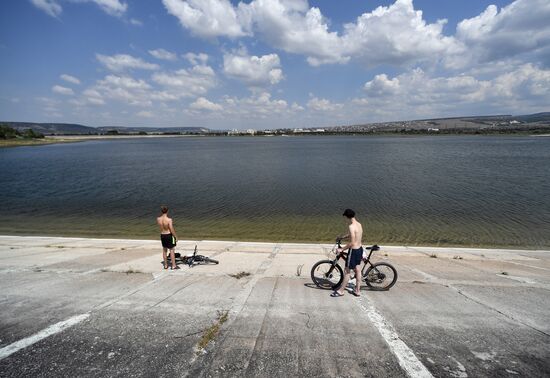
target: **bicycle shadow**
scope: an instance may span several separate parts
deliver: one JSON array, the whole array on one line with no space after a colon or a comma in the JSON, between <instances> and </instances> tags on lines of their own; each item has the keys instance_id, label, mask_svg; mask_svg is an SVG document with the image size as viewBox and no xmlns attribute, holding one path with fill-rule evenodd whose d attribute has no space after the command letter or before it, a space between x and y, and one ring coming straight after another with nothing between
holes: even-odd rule
<instances>
[{"instance_id":1,"label":"bicycle shadow","mask_svg":"<svg viewBox=\"0 0 550 378\"><path fill-rule=\"evenodd\" d=\"M333 291L337 288L321 288L316 285L312 282L309 282L304 284L304 286L313 289L327 291ZM389 291L389 289L379 289L370 287L366 285L361 285L360 290L361 291L377 292L384 291ZM348 284L348 285L345 289L346 293L352 294L352 293L355 288L356 287L352 284Z\"/></svg>"}]
</instances>

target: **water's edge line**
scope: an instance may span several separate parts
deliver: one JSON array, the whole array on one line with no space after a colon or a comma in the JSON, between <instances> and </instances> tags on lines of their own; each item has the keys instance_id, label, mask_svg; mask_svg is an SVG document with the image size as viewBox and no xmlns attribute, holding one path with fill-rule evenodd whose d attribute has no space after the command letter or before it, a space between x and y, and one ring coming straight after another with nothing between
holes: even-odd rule
<instances>
[{"instance_id":1,"label":"water's edge line","mask_svg":"<svg viewBox=\"0 0 550 378\"><path fill-rule=\"evenodd\" d=\"M39 240L50 239L55 239L63 241L92 241L107 242L111 241L116 242L141 243L145 242L152 243L158 243L157 239L135 239L113 238L70 237L60 236L29 236L0 234L0 240L5 239ZM525 249L498 247L491 248L483 247L440 247L426 245L424 246L381 244L381 247L398 248L427 248L431 250L449 250L466 252L473 250L483 251L515 252L526 252L530 253L535 252L550 253L550 250L540 249ZM257 244L269 245L294 246L292 245L305 246L311 245L320 246L332 246L334 243L314 242L286 242L252 241L224 240L213 240L203 239L205 240L193 239L186 240L180 239L177 243L238 243L244 245L259 245Z\"/></svg>"}]
</instances>

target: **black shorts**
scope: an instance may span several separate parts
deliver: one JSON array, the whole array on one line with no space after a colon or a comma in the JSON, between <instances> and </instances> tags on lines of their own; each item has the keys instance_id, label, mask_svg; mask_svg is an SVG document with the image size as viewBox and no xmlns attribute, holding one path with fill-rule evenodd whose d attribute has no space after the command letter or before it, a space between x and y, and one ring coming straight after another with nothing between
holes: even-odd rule
<instances>
[{"instance_id":1,"label":"black shorts","mask_svg":"<svg viewBox=\"0 0 550 378\"><path fill-rule=\"evenodd\" d=\"M171 234L161 234L160 237L162 245L163 248L172 249L176 246L176 240L175 236L170 233Z\"/></svg>"},{"instance_id":2,"label":"black shorts","mask_svg":"<svg viewBox=\"0 0 550 378\"><path fill-rule=\"evenodd\" d=\"M356 266L360 265L362 260L363 254L363 248L361 247L357 249L350 249L346 262L346 267L350 269L355 269Z\"/></svg>"}]
</instances>

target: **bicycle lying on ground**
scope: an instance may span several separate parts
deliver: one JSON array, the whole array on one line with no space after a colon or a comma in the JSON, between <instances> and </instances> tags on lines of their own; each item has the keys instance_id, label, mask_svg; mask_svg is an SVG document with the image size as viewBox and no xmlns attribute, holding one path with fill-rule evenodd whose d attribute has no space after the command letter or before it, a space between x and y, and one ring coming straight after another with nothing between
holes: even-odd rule
<instances>
[{"instance_id":1,"label":"bicycle lying on ground","mask_svg":"<svg viewBox=\"0 0 550 378\"><path fill-rule=\"evenodd\" d=\"M181 263L187 264L190 268L195 265L216 264L219 264L219 261L206 256L197 254L197 244L195 246L193 254L185 255L187 256L182 256L181 253L175 253L176 264Z\"/></svg>"},{"instance_id":2,"label":"bicycle lying on ground","mask_svg":"<svg viewBox=\"0 0 550 378\"><path fill-rule=\"evenodd\" d=\"M345 262L348 252L337 253L337 248L341 248L341 244L342 238L337 238L335 245L331 250L331 254L336 254L334 259L321 260L312 266L311 273L311 277L316 286L323 289L330 289L335 290L341 285L344 275L342 267L338 264L338 260L342 257ZM389 290L395 283L397 279L397 271L391 264L384 262L378 262L373 264L370 259L374 251L381 250L377 244L370 247L365 247L366 250L370 250L367 257L363 257L364 265L361 272L361 278L367 286L374 290ZM354 274L352 270L351 274Z\"/></svg>"}]
</instances>

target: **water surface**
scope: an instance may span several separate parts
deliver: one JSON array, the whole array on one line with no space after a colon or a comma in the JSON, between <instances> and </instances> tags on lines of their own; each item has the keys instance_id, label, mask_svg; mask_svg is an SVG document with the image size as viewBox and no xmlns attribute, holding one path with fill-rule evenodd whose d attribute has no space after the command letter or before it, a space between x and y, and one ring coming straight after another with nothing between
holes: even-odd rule
<instances>
[{"instance_id":1,"label":"water surface","mask_svg":"<svg viewBox=\"0 0 550 378\"><path fill-rule=\"evenodd\" d=\"M0 233L82 236L157 238L155 219L160 204L168 204L181 238L287 241L329 241L346 228L340 213L347 207L354 208L365 228L366 243L543 247L550 247L550 138L458 136L410 137L313 136L309 137L214 137L127 139L0 149Z\"/></svg>"}]
</instances>

